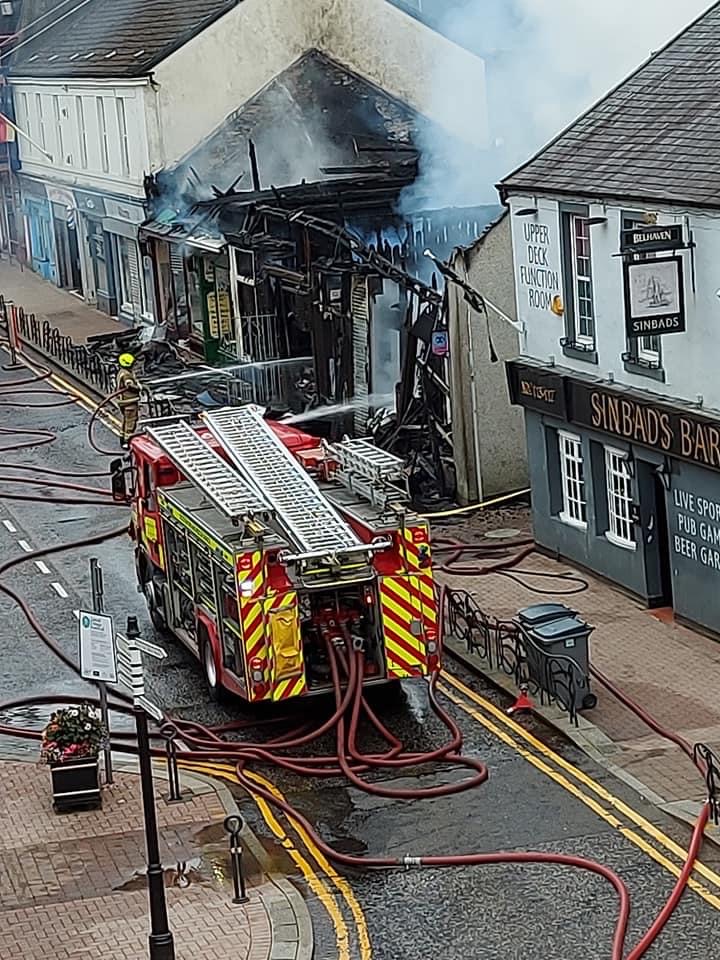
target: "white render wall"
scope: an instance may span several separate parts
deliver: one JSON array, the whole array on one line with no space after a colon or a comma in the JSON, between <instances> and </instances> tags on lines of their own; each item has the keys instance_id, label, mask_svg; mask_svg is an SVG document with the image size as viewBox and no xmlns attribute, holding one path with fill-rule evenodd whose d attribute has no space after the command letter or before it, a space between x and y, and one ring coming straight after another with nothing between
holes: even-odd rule
<instances>
[{"instance_id":1,"label":"white render wall","mask_svg":"<svg viewBox=\"0 0 720 960\"><path fill-rule=\"evenodd\" d=\"M718 348L720 334L720 216L716 213L668 207L590 203L590 217L607 217L607 224L591 226L593 285L595 306L597 365L565 356L559 341L565 334L564 320L538 304L538 291L531 294L519 271L538 255L528 255L528 239L525 230L532 225L547 229L546 257L549 271L562 271L559 204L555 199L530 196L512 196L510 200L518 318L526 324L522 353L546 363L553 355L557 364L607 380L610 372L616 382L694 403L700 394L706 407L720 411L720 376L718 372ZM693 293L692 258L689 250L682 252L685 286L686 332L661 337L665 383L625 371L622 356L626 348L622 259L618 255L620 248L621 213L658 213L658 225L682 224L694 233L695 289ZM538 207L536 216L516 216L517 211ZM561 284L555 292L565 299ZM589 203L578 196L574 202Z\"/></svg>"},{"instance_id":2,"label":"white render wall","mask_svg":"<svg viewBox=\"0 0 720 960\"><path fill-rule=\"evenodd\" d=\"M52 161L20 135L18 142L23 173L83 189L90 189L144 199L143 176L151 168L145 117L144 88L148 81L115 82L110 84L98 82L12 80L17 124L37 142L42 143L38 102L39 96L44 116L45 148L52 156ZM102 98L105 112L107 133L108 171L103 171L98 105L98 98ZM128 168L125 172L117 103L120 98L124 103L127 132ZM83 164L78 109L78 98L82 99L87 148L87 163ZM61 154L55 112L55 97L59 106L63 149Z\"/></svg>"},{"instance_id":3,"label":"white render wall","mask_svg":"<svg viewBox=\"0 0 720 960\"><path fill-rule=\"evenodd\" d=\"M217 128L225 119L307 51L317 49L433 119L454 134L484 145L487 135L485 62L383 0L306 0L290 3L285 0L245 0L161 63L153 72L157 91L147 90L151 156L154 169L174 163ZM457 130L433 92L437 65L451 58L463 66L472 98L473 124L464 121Z\"/></svg>"}]
</instances>

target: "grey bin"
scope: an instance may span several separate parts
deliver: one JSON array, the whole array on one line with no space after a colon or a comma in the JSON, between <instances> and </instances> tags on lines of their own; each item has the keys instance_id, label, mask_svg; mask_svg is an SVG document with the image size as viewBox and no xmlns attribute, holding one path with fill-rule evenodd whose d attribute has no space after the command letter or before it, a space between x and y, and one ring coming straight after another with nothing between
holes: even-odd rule
<instances>
[{"instance_id":1,"label":"grey bin","mask_svg":"<svg viewBox=\"0 0 720 960\"><path fill-rule=\"evenodd\" d=\"M550 611L546 609L545 619L535 619L535 625L523 624L523 629L530 640L548 656L566 657L574 661L584 677L589 678L589 638L594 628L586 623L571 611L559 604L537 604L536 609L536 617L542 617L538 608L562 608L555 617L547 617ZM589 691L589 679L588 686L583 686L575 691L575 709L593 709L597 704L597 696ZM530 653L528 658L531 677L542 686L546 685L543 681L546 672L542 669L541 658ZM522 623L521 614L517 618ZM527 610L520 612L527 614Z\"/></svg>"},{"instance_id":2,"label":"grey bin","mask_svg":"<svg viewBox=\"0 0 720 960\"><path fill-rule=\"evenodd\" d=\"M520 610L517 616L521 624L526 630L530 630L538 625L552 621L574 616L576 615L577 611L572 610L561 603L538 603Z\"/></svg>"}]
</instances>

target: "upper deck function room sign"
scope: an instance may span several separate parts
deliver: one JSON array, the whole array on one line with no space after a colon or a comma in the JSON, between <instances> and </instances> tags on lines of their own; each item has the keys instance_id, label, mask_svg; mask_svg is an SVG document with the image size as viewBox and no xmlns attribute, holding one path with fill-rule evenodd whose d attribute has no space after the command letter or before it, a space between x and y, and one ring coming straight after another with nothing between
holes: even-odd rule
<instances>
[{"instance_id":1,"label":"upper deck function room sign","mask_svg":"<svg viewBox=\"0 0 720 960\"><path fill-rule=\"evenodd\" d=\"M559 315L562 281L559 263L559 238L549 224L530 220L523 220L521 228L516 232L514 245L517 268L518 291L521 301L519 308L531 311L551 311Z\"/></svg>"}]
</instances>

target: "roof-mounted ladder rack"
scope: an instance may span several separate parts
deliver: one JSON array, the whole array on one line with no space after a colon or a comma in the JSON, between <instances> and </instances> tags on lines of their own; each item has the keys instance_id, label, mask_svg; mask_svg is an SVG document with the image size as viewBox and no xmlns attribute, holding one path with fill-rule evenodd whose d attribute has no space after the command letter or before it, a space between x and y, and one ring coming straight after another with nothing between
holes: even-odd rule
<instances>
[{"instance_id":1,"label":"roof-mounted ladder rack","mask_svg":"<svg viewBox=\"0 0 720 960\"><path fill-rule=\"evenodd\" d=\"M339 465L334 477L349 489L364 496L368 500L378 506L387 508L389 502L405 502L411 498L407 488L408 480L404 461L376 446L366 439L346 439L327 446L329 454Z\"/></svg>"},{"instance_id":2,"label":"roof-mounted ladder rack","mask_svg":"<svg viewBox=\"0 0 720 960\"><path fill-rule=\"evenodd\" d=\"M277 521L293 541L296 548L305 553L319 556L332 553L353 552L373 549L361 542L350 527L324 496L311 477L276 436L263 418L260 408L248 406L204 412L202 419L246 480L257 488L275 510Z\"/></svg>"},{"instance_id":3,"label":"roof-mounted ladder rack","mask_svg":"<svg viewBox=\"0 0 720 960\"><path fill-rule=\"evenodd\" d=\"M160 447L184 477L193 484L224 514L233 520L255 517L266 521L274 515L272 508L255 487L248 483L231 468L185 420L173 423L156 424L147 427L147 433Z\"/></svg>"}]
</instances>

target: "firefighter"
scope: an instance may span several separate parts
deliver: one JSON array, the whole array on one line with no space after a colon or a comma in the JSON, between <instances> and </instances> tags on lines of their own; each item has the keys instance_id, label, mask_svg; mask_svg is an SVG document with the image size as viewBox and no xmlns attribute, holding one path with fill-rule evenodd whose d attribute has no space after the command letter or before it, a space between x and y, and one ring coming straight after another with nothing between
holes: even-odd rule
<instances>
[{"instance_id":1,"label":"firefighter","mask_svg":"<svg viewBox=\"0 0 720 960\"><path fill-rule=\"evenodd\" d=\"M130 437L134 434L137 424L139 412L140 386L134 372L136 360L132 354L122 353L118 360L120 371L117 378L117 386L119 393L116 402L122 414L122 425L121 444L124 449L128 447Z\"/></svg>"}]
</instances>

